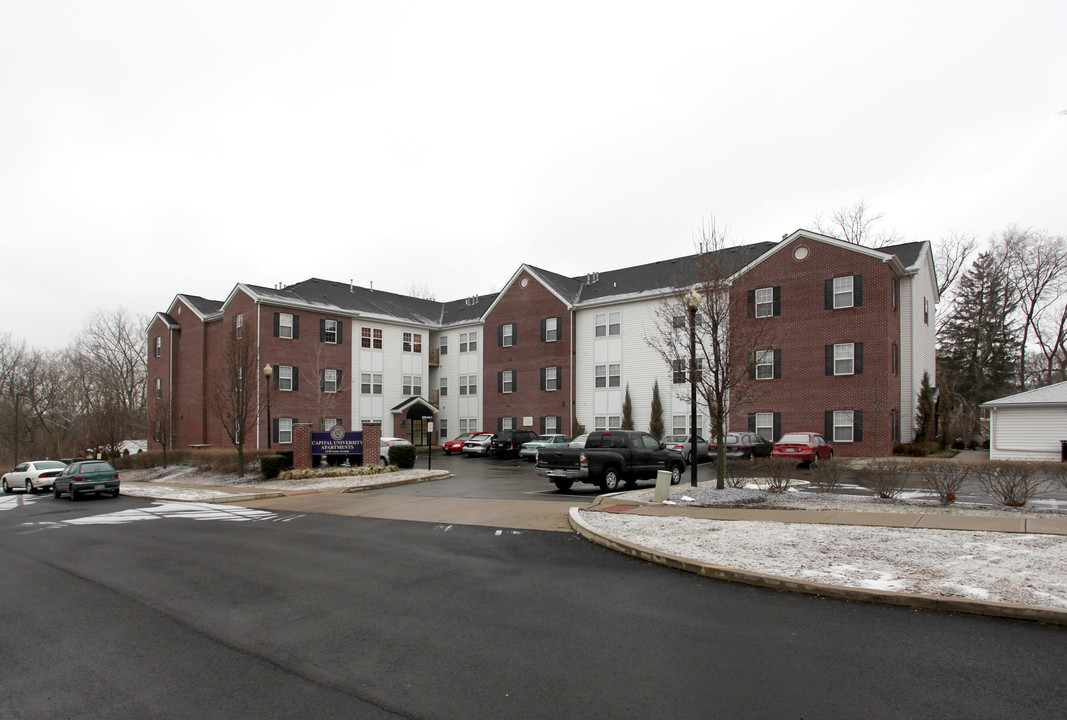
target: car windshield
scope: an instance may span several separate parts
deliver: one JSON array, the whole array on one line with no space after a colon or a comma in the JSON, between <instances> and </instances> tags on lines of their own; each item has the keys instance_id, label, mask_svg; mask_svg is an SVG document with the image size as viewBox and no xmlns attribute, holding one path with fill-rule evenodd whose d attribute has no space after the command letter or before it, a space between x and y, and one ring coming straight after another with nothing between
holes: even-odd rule
<instances>
[{"instance_id":1,"label":"car windshield","mask_svg":"<svg viewBox=\"0 0 1067 720\"><path fill-rule=\"evenodd\" d=\"M57 461L44 461L35 463L35 467L40 470L53 469L58 469L66 467L64 463Z\"/></svg>"},{"instance_id":2,"label":"car windshield","mask_svg":"<svg viewBox=\"0 0 1067 720\"><path fill-rule=\"evenodd\" d=\"M462 434L456 438L457 441L461 441L469 439L474 436L470 433L464 433Z\"/></svg>"},{"instance_id":3,"label":"car windshield","mask_svg":"<svg viewBox=\"0 0 1067 720\"><path fill-rule=\"evenodd\" d=\"M740 436L735 434L727 434L725 437L725 444L740 444L741 442Z\"/></svg>"},{"instance_id":4,"label":"car windshield","mask_svg":"<svg viewBox=\"0 0 1067 720\"><path fill-rule=\"evenodd\" d=\"M790 443L796 443L805 444L810 442L809 436L805 434L793 433L784 435L779 441L779 443L787 444Z\"/></svg>"},{"instance_id":5,"label":"car windshield","mask_svg":"<svg viewBox=\"0 0 1067 720\"><path fill-rule=\"evenodd\" d=\"M486 440L491 438L493 436L490 434L480 434L471 439L478 441Z\"/></svg>"},{"instance_id":6,"label":"car windshield","mask_svg":"<svg viewBox=\"0 0 1067 720\"><path fill-rule=\"evenodd\" d=\"M541 435L536 438L536 441L540 442L544 442L548 443L555 442L556 436L552 435Z\"/></svg>"},{"instance_id":7,"label":"car windshield","mask_svg":"<svg viewBox=\"0 0 1067 720\"><path fill-rule=\"evenodd\" d=\"M80 468L80 472L113 472L114 468L107 462L89 462L87 463L83 463Z\"/></svg>"}]
</instances>

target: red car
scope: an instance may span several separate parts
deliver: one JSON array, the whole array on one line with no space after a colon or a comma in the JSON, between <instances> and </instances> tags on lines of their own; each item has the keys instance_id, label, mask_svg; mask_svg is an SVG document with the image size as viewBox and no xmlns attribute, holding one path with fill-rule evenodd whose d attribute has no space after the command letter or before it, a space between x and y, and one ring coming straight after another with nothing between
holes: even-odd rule
<instances>
[{"instance_id":1,"label":"red car","mask_svg":"<svg viewBox=\"0 0 1067 720\"><path fill-rule=\"evenodd\" d=\"M473 437L475 433L463 433L453 439L445 441L442 445L442 447L444 454L449 455L454 453L461 454L465 441Z\"/></svg>"},{"instance_id":2,"label":"red car","mask_svg":"<svg viewBox=\"0 0 1067 720\"><path fill-rule=\"evenodd\" d=\"M799 462L805 462L812 466L816 464L821 460L830 460L833 455L833 447L819 433L801 432L785 434L775 443L771 453L773 457L795 459Z\"/></svg>"}]
</instances>

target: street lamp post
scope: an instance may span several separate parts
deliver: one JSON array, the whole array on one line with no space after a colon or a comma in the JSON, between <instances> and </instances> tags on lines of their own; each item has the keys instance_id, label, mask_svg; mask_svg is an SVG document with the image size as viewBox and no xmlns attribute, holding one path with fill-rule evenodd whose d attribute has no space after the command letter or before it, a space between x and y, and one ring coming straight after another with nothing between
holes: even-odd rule
<instances>
[{"instance_id":1,"label":"street lamp post","mask_svg":"<svg viewBox=\"0 0 1067 720\"><path fill-rule=\"evenodd\" d=\"M266 429L268 444L268 450L271 449L272 439L272 425L270 399L271 381L273 373L272 365L268 364L262 369L266 380L267 396L267 429Z\"/></svg>"},{"instance_id":2,"label":"street lamp post","mask_svg":"<svg viewBox=\"0 0 1067 720\"><path fill-rule=\"evenodd\" d=\"M432 424L433 416L423 416L424 426L424 433L426 438L427 448L427 470L431 469L432 445Z\"/></svg>"},{"instance_id":3,"label":"street lamp post","mask_svg":"<svg viewBox=\"0 0 1067 720\"><path fill-rule=\"evenodd\" d=\"M690 354L689 371L691 398L690 434L691 478L691 485L694 489L698 486L697 451L697 436L696 432L697 422L696 364L696 315L701 302L701 295L695 290L690 290L684 297L684 301L689 311L690 343Z\"/></svg>"}]
</instances>

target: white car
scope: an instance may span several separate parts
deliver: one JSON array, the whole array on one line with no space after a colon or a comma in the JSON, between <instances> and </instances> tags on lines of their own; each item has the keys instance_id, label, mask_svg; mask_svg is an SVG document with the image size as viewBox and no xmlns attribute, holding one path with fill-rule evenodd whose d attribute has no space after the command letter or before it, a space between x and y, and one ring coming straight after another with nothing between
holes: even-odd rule
<instances>
[{"instance_id":1,"label":"white car","mask_svg":"<svg viewBox=\"0 0 1067 720\"><path fill-rule=\"evenodd\" d=\"M396 445L411 445L410 441L404 438L392 437L385 437L380 439L380 461L382 465L389 465L389 447Z\"/></svg>"},{"instance_id":2,"label":"white car","mask_svg":"<svg viewBox=\"0 0 1067 720\"><path fill-rule=\"evenodd\" d=\"M55 478L67 465L60 461L45 460L21 463L11 471L3 475L0 481L4 493L10 493L16 488L23 488L25 492L33 494L40 490L46 490L51 488Z\"/></svg>"},{"instance_id":3,"label":"white car","mask_svg":"<svg viewBox=\"0 0 1067 720\"><path fill-rule=\"evenodd\" d=\"M584 448L587 439L589 434L585 433L573 439L568 443L568 447L573 448Z\"/></svg>"},{"instance_id":4,"label":"white car","mask_svg":"<svg viewBox=\"0 0 1067 720\"><path fill-rule=\"evenodd\" d=\"M478 456L487 456L489 452L494 433L481 433L471 438L465 442L461 452L467 457Z\"/></svg>"}]
</instances>

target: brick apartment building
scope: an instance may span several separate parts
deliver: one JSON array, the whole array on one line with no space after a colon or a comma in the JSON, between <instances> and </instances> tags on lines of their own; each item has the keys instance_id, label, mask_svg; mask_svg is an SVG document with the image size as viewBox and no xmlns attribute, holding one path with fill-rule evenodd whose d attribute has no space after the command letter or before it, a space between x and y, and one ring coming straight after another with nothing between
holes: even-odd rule
<instances>
[{"instance_id":1,"label":"brick apartment building","mask_svg":"<svg viewBox=\"0 0 1067 720\"><path fill-rule=\"evenodd\" d=\"M667 432L689 431L689 403L686 379L651 344L663 321L664 309L693 278L694 255L570 278L523 264L499 293L440 303L316 278L280 289L238 284L222 302L180 294L149 325L149 436L154 447L229 446L226 430L207 402L230 337L248 337L256 354L254 427L244 429L245 446L291 445L294 423L310 423L315 431L339 424L357 431L365 421L382 422L382 434L407 437L418 444L427 443L425 417L435 419L433 443L468 432L516 427L547 433L620 427L624 398L629 391L636 429L648 428L654 384L658 384ZM938 299L930 246L924 241L871 250L807 231L797 231L777 243L759 243L727 249L733 273L730 287L731 331L763 341L751 354L751 381L729 417L732 429L751 428L774 439L791 430L823 431L843 457L889 453L894 443L912 440L917 393L924 371L934 378L934 310ZM698 433L708 426L706 407L698 416ZM265 408L269 383L271 422ZM271 366L270 382L261 369Z\"/></svg>"}]
</instances>

